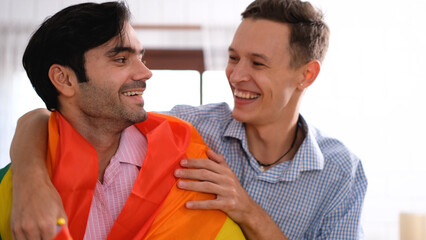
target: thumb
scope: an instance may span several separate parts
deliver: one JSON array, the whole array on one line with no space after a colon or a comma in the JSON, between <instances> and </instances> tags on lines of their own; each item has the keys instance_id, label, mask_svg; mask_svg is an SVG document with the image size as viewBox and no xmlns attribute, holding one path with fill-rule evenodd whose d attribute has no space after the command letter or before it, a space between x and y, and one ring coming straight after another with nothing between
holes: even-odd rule
<instances>
[{"instance_id":1,"label":"thumb","mask_svg":"<svg viewBox=\"0 0 426 240\"><path fill-rule=\"evenodd\" d=\"M216 153L212 150L209 149L206 154L207 154L207 155L209 159L214 161L218 163L223 163L225 162L224 157L220 154Z\"/></svg>"}]
</instances>

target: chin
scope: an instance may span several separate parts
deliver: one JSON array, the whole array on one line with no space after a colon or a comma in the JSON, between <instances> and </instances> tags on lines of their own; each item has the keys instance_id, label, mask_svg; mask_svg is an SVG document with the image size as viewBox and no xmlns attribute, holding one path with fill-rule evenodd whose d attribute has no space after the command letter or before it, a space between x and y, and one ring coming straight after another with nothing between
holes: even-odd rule
<instances>
[{"instance_id":1,"label":"chin","mask_svg":"<svg viewBox=\"0 0 426 240\"><path fill-rule=\"evenodd\" d=\"M135 122L136 123L142 122L148 119L148 115L146 111L143 111L143 113L139 114Z\"/></svg>"},{"instance_id":2,"label":"chin","mask_svg":"<svg viewBox=\"0 0 426 240\"><path fill-rule=\"evenodd\" d=\"M147 112L144 110L140 110L142 111L134 112L130 112L126 114L122 115L125 118L130 122L133 124L139 123L144 121L147 120L148 116Z\"/></svg>"},{"instance_id":3,"label":"chin","mask_svg":"<svg viewBox=\"0 0 426 240\"><path fill-rule=\"evenodd\" d=\"M241 122L246 122L247 120L247 114L246 114L242 111L235 108L234 108L232 112L232 114L233 118Z\"/></svg>"}]
</instances>

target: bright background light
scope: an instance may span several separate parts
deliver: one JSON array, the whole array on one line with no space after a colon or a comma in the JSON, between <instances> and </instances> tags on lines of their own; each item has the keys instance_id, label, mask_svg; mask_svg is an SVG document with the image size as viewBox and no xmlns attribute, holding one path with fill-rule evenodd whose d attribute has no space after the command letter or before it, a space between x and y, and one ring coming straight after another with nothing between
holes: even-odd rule
<instances>
[{"instance_id":1,"label":"bright background light","mask_svg":"<svg viewBox=\"0 0 426 240\"><path fill-rule=\"evenodd\" d=\"M397 1L393 0L314 0L314 4L324 10L326 19L331 29L330 48L318 79L307 91L301 111L309 121L331 135L340 139L362 159L369 183L362 220L367 240L399 240L399 213L404 212L426 213L426 158L424 152L426 129L426 93L425 63L426 49L426 1L420 0ZM178 103L197 105L200 101L200 92L203 96L203 103L224 101L232 103L232 98L224 72L226 64L226 50L240 19L239 14L251 1L245 0L128 0L136 23L167 24L198 24L202 26L202 31L189 33L173 32L171 37L165 32L146 31L139 33L142 43L147 47L201 48L205 50L208 71L204 73L193 72L155 71L144 96L147 110L165 110ZM0 9L0 113L0 167L9 162L8 149L18 117L30 109L44 106L32 89L20 65L20 59L29 35L45 17L68 5L79 1L34 0L30 1L20 1L4 0ZM204 79L200 90L200 77Z\"/></svg>"}]
</instances>

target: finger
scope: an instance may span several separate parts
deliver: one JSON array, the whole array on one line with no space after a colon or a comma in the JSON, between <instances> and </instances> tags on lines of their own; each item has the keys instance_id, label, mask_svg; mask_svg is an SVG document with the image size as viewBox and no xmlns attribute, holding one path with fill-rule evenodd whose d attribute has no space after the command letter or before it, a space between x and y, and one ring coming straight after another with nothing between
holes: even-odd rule
<instances>
[{"instance_id":1,"label":"finger","mask_svg":"<svg viewBox=\"0 0 426 240\"><path fill-rule=\"evenodd\" d=\"M24 234L21 230L20 228L19 230L17 229L12 227L12 236L14 240L24 240L26 239Z\"/></svg>"},{"instance_id":2,"label":"finger","mask_svg":"<svg viewBox=\"0 0 426 240\"><path fill-rule=\"evenodd\" d=\"M25 239L30 240L37 240L44 239L41 236L41 232L39 231L29 231L31 232L26 232L25 235Z\"/></svg>"},{"instance_id":3,"label":"finger","mask_svg":"<svg viewBox=\"0 0 426 240\"><path fill-rule=\"evenodd\" d=\"M209 160L210 159L185 159L180 162L180 164L181 166L186 168L199 169L204 169L209 170L213 172L220 172L220 169L221 167L217 162Z\"/></svg>"},{"instance_id":4,"label":"finger","mask_svg":"<svg viewBox=\"0 0 426 240\"><path fill-rule=\"evenodd\" d=\"M52 239L56 236L57 232L57 225L56 221L48 221L50 222L40 223L41 233L42 240L43 239Z\"/></svg>"},{"instance_id":5,"label":"finger","mask_svg":"<svg viewBox=\"0 0 426 240\"><path fill-rule=\"evenodd\" d=\"M183 180L179 180L177 183L178 188L185 190L213 194L217 195L221 195L225 192L223 188L220 185L209 182L188 181Z\"/></svg>"},{"instance_id":6,"label":"finger","mask_svg":"<svg viewBox=\"0 0 426 240\"><path fill-rule=\"evenodd\" d=\"M21 226L15 227L14 231L13 229L14 234L16 237L16 239L23 239L23 240L27 239L31 240L36 239L38 240L41 239L41 235L38 227L33 224L34 223L29 223L24 221Z\"/></svg>"},{"instance_id":7,"label":"finger","mask_svg":"<svg viewBox=\"0 0 426 240\"><path fill-rule=\"evenodd\" d=\"M223 163L225 162L224 157L220 154L216 153L212 150L208 150L206 153L209 159L214 161L218 163Z\"/></svg>"},{"instance_id":8,"label":"finger","mask_svg":"<svg viewBox=\"0 0 426 240\"><path fill-rule=\"evenodd\" d=\"M212 182L217 184L224 181L224 176L212 171L205 169L176 169L174 173L175 177L184 179L188 179L202 181Z\"/></svg>"},{"instance_id":9,"label":"finger","mask_svg":"<svg viewBox=\"0 0 426 240\"><path fill-rule=\"evenodd\" d=\"M42 233L42 238L40 239L48 239L46 240L53 239L57 234L57 229L55 224L54 229L55 230L51 231Z\"/></svg>"}]
</instances>

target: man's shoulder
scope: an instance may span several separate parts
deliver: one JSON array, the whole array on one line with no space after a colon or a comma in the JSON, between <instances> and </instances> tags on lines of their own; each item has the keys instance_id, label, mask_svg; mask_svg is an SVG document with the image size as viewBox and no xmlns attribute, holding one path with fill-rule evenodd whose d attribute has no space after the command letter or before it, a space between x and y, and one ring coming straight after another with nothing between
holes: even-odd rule
<instances>
[{"instance_id":1,"label":"man's shoulder","mask_svg":"<svg viewBox=\"0 0 426 240\"><path fill-rule=\"evenodd\" d=\"M310 129L321 152L324 158L324 163L333 165L339 168L346 175L352 175L356 172L359 167L361 161L359 157L348 147L340 140L336 138L330 136L326 134L318 129L314 127L310 126Z\"/></svg>"},{"instance_id":2,"label":"man's shoulder","mask_svg":"<svg viewBox=\"0 0 426 240\"><path fill-rule=\"evenodd\" d=\"M227 121L232 120L232 111L226 103L212 103L214 104L209 104L198 106L181 105L177 105L170 110L171 111L165 113L179 118L192 123L200 120L205 121L205 120L210 121Z\"/></svg>"}]
</instances>

